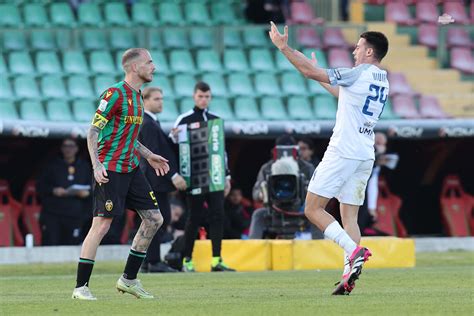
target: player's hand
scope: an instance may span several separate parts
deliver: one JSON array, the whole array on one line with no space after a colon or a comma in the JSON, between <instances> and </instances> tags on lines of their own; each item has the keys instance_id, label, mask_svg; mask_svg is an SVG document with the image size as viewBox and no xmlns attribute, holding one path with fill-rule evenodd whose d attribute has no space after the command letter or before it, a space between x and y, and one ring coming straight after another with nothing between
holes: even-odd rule
<instances>
[{"instance_id":1,"label":"player's hand","mask_svg":"<svg viewBox=\"0 0 474 316\"><path fill-rule=\"evenodd\" d=\"M176 189L183 191L187 189L187 185L185 180L181 175L177 174L172 178L172 182Z\"/></svg>"},{"instance_id":2,"label":"player's hand","mask_svg":"<svg viewBox=\"0 0 474 316\"><path fill-rule=\"evenodd\" d=\"M175 127L177 128L172 128L170 132L170 134L175 142L178 142L178 135L181 130L179 127Z\"/></svg>"},{"instance_id":3,"label":"player's hand","mask_svg":"<svg viewBox=\"0 0 474 316\"><path fill-rule=\"evenodd\" d=\"M269 35L274 45L280 50L287 46L288 40L288 26L285 25L283 34L280 33L277 27L274 22L270 22L271 30L270 28Z\"/></svg>"},{"instance_id":4,"label":"player's hand","mask_svg":"<svg viewBox=\"0 0 474 316\"><path fill-rule=\"evenodd\" d=\"M228 179L226 178L225 182L224 193L224 197L227 197L230 192L231 188L231 184L230 179Z\"/></svg>"},{"instance_id":5,"label":"player's hand","mask_svg":"<svg viewBox=\"0 0 474 316\"><path fill-rule=\"evenodd\" d=\"M456 22L455 21L455 19L453 17L446 13L444 13L444 14L438 17L438 23L442 25L445 25Z\"/></svg>"},{"instance_id":6,"label":"player's hand","mask_svg":"<svg viewBox=\"0 0 474 316\"><path fill-rule=\"evenodd\" d=\"M109 181L107 172L105 168L101 162L96 162L96 163L93 169L94 175L94 177L97 183L101 184L102 183L108 183Z\"/></svg>"},{"instance_id":7,"label":"player's hand","mask_svg":"<svg viewBox=\"0 0 474 316\"><path fill-rule=\"evenodd\" d=\"M163 176L170 171L169 170L168 160L163 157L159 155L154 154L148 158L147 161L149 162L150 166L154 168L158 176Z\"/></svg>"},{"instance_id":8,"label":"player's hand","mask_svg":"<svg viewBox=\"0 0 474 316\"><path fill-rule=\"evenodd\" d=\"M57 187L55 188L54 188L52 192L53 194L54 195L58 197L63 197L67 195L67 191L63 188L61 187Z\"/></svg>"}]
</instances>

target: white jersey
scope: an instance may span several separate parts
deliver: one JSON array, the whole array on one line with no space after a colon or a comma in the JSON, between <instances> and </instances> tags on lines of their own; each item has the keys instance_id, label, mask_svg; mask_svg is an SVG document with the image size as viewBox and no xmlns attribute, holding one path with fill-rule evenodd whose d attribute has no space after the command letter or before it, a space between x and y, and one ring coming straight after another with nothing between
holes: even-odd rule
<instances>
[{"instance_id":1,"label":"white jersey","mask_svg":"<svg viewBox=\"0 0 474 316\"><path fill-rule=\"evenodd\" d=\"M374 128L383 110L385 104L388 98L389 88L389 83L387 79L387 72L374 65L368 64L362 64L353 68L346 68L328 69L327 71L331 85L339 85L339 94L338 107L336 117L336 123L327 149L334 148L341 157L351 159L362 160L375 159L374 150Z\"/></svg>"}]
</instances>

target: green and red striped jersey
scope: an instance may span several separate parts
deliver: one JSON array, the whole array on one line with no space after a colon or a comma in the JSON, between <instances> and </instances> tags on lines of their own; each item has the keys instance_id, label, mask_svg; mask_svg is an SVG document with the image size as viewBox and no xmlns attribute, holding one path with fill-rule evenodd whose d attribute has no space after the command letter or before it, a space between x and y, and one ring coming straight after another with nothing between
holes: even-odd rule
<instances>
[{"instance_id":1,"label":"green and red striped jersey","mask_svg":"<svg viewBox=\"0 0 474 316\"><path fill-rule=\"evenodd\" d=\"M101 95L100 102L95 114L92 124L101 129L98 140L98 150L99 160L103 163L106 170L122 173L126 173L130 172L138 166L139 160L137 146L137 140L140 128L143 121L143 114L144 110L141 101L142 101L141 94L129 86L125 81L121 81L108 89Z\"/></svg>"}]
</instances>

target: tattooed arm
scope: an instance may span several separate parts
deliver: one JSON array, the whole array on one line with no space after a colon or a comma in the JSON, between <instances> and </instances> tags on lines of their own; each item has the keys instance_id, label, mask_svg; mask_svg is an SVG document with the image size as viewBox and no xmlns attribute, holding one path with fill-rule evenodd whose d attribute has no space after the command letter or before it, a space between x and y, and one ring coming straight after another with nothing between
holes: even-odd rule
<instances>
[{"instance_id":1,"label":"tattooed arm","mask_svg":"<svg viewBox=\"0 0 474 316\"><path fill-rule=\"evenodd\" d=\"M96 181L100 184L101 183L106 183L109 181L107 177L108 175L106 170L102 163L100 162L98 154L98 137L101 129L96 126L92 125L89 130L87 136L87 143L89 154L90 155L93 168L94 177Z\"/></svg>"},{"instance_id":2,"label":"tattooed arm","mask_svg":"<svg viewBox=\"0 0 474 316\"><path fill-rule=\"evenodd\" d=\"M163 157L152 152L146 147L138 141L137 140L138 146L137 144L137 149L141 156L147 160L151 167L155 169L158 176L162 176L168 173L169 169L168 160Z\"/></svg>"}]
</instances>

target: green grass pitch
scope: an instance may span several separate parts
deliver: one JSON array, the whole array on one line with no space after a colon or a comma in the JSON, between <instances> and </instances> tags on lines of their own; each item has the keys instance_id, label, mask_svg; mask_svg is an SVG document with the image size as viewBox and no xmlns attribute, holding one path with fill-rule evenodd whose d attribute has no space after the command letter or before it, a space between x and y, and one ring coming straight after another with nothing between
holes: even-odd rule
<instances>
[{"instance_id":1,"label":"green grass pitch","mask_svg":"<svg viewBox=\"0 0 474 316\"><path fill-rule=\"evenodd\" d=\"M98 300L93 302L72 300L71 295L75 280L76 263L59 264L0 266L0 315L210 315L339 315L343 314L410 315L430 314L449 315L471 315L474 310L474 252L447 252L443 253L422 253L417 255L417 267L412 269L370 269L364 270L354 292L349 296L330 296L334 282L338 280L341 272L332 270L328 271L257 272L241 273L149 274L139 275L146 289L159 298L154 300L139 300L127 294L119 294L115 289L115 283L122 270L124 263L112 262L97 262L91 280L91 289Z\"/></svg>"}]
</instances>

